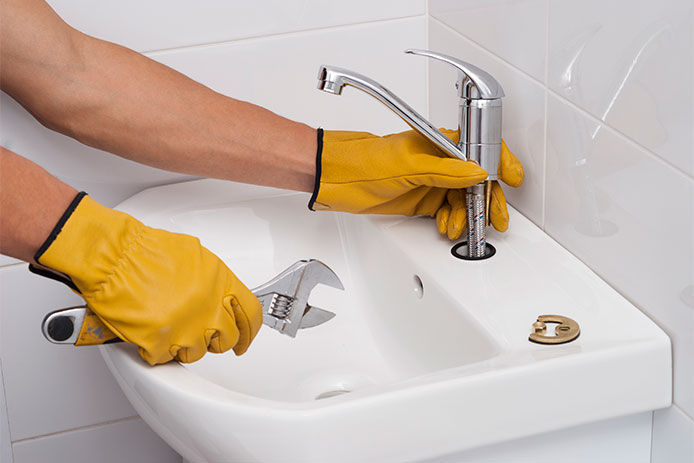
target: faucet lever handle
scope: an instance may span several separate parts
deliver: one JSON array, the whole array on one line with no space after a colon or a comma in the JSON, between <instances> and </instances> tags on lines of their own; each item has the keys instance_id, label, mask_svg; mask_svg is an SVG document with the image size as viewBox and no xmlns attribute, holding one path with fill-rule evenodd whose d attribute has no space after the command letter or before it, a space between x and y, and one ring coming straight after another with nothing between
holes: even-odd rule
<instances>
[{"instance_id":1,"label":"faucet lever handle","mask_svg":"<svg viewBox=\"0 0 694 463\"><path fill-rule=\"evenodd\" d=\"M487 72L469 63L463 61L451 56L427 50L415 49L407 49L404 53L424 56L439 60L449 64L456 68L459 72L459 79L456 85L460 92L460 97L468 99L497 99L503 97L504 93L503 89L497 80Z\"/></svg>"}]
</instances>

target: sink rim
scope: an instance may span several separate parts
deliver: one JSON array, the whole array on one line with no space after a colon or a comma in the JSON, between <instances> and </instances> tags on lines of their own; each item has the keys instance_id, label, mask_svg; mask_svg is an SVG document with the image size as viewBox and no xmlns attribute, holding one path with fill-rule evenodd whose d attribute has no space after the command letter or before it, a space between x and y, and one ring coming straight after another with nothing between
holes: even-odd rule
<instances>
[{"instance_id":1,"label":"sink rim","mask_svg":"<svg viewBox=\"0 0 694 463\"><path fill-rule=\"evenodd\" d=\"M441 451L458 451L585 423L670 406L672 397L670 340L664 332L577 259L510 206L513 231L504 236L491 233L499 254L520 261L537 258L540 274L544 264L559 265L567 277L581 276L575 287L570 279L554 282L552 290L567 298L584 298L576 302L576 311L587 304L580 317L575 317L584 329L577 342L555 347L532 345L526 339L530 329L527 307L511 311L506 308L475 306L480 299L466 293L467 304L472 305L469 315L488 333L493 333L499 351L491 358L376 387L377 393L363 396L348 394L324 400L289 402L251 396L225 388L177 364L169 364L154 368L146 366L132 349L114 345L102 346L101 351L110 369L139 413L164 437L171 423L164 423L142 396L159 395L184 402L177 405L179 412L196 413L198 404L222 415L245 418L258 426L258 434L271 419L291 424L297 440L308 430L331 438L329 433L354 420L364 424L364 433L377 432L378 426L400 427L406 425L397 420L399 406L412 406L416 413L427 415L427 403L442 407L435 424ZM183 210L181 202L191 205L216 202L220 207L232 201L219 196L238 200L285 196L287 192L267 188L242 186L211 180L196 181L146 190L123 203L119 208L140 213L147 208L137 207L138 201L157 214L167 214L174 210ZM426 227L431 227L431 220L370 217L363 222L378 227L398 246L403 246ZM450 274L450 264L442 260L436 270L444 274L436 282L451 289L461 274L472 276L502 270L492 260L473 263L476 272ZM412 258L431 252L449 254L450 244L443 240L429 240L412 250ZM634 332L620 331L608 337L610 323L623 313ZM537 375L544 374L561 384L571 377L569 392L546 386ZM578 292L583 286L606 298L594 307ZM495 423L494 434L474 424L469 416ZM548 399L558 409L552 413L536 406ZM398 451L423 452L409 441ZM367 418L375 410L381 411L378 424ZM503 278L501 288L514 288L512 279ZM165 438L180 452L182 447L172 438ZM547 256L532 254L539 248L546 248ZM567 393L574 394L575 405L565 400ZM624 394L634 382L641 387ZM514 413L513 423L508 424L509 413ZM363 452L376 452L365 444ZM539 416L530 421L527 415L535 413ZM508 314L508 319L498 317L500 313ZM456 422L455 430L447 425Z\"/></svg>"}]
</instances>

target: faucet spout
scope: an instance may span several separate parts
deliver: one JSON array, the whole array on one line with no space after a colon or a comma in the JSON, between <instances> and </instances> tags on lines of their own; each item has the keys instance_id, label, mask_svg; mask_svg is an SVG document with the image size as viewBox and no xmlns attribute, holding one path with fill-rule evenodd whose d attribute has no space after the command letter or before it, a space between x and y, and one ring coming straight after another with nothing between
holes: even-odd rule
<instances>
[{"instance_id":1,"label":"faucet spout","mask_svg":"<svg viewBox=\"0 0 694 463\"><path fill-rule=\"evenodd\" d=\"M424 136L449 155L467 161L467 157L456 143L445 135L404 101L385 87L372 79L361 74L342 68L326 65L322 65L319 70L318 79L318 89L333 94L340 95L344 87L348 85L356 88L374 97L399 116L412 128Z\"/></svg>"},{"instance_id":2,"label":"faucet spout","mask_svg":"<svg viewBox=\"0 0 694 463\"><path fill-rule=\"evenodd\" d=\"M490 181L498 179L498 169L502 144L501 135L503 89L493 76L471 64L450 56L426 50L408 49L405 53L424 56L445 62L459 71L456 86L458 90L460 139L457 144L445 135L401 99L379 83L361 74L342 68L324 65L319 68L317 89L339 95L347 84L371 95L393 111L410 126L450 156L466 161L475 162L489 174L484 182L466 189L466 210L468 219L467 236L467 258L474 260L487 258L493 255L493 247L486 244L486 231L491 185Z\"/></svg>"}]
</instances>

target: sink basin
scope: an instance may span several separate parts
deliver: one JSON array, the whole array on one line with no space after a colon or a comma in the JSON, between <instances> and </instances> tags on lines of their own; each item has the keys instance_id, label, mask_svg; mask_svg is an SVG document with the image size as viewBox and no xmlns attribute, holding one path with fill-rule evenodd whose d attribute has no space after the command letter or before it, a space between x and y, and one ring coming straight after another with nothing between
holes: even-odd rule
<instances>
[{"instance_id":1,"label":"sink basin","mask_svg":"<svg viewBox=\"0 0 694 463\"><path fill-rule=\"evenodd\" d=\"M485 261L462 261L451 254L452 243L437 234L432 219L308 212L306 194L212 180L199 180L150 189L129 199L118 207L152 226L199 236L204 245L219 256L250 287L257 286L301 258L316 258L328 264L341 278L346 291L320 286L313 291L310 303L338 314L323 326L302 330L292 339L264 326L246 355L209 354L193 365L173 363L151 368L141 360L132 345L101 346L106 362L129 400L147 423L178 452L191 462L413 462L518 438L668 406L671 401L671 364L669 339L655 324L535 225L511 208L511 230L503 235L490 230L488 238L498 253ZM540 345L528 341L532 323L542 314L560 314L579 322L582 334L574 341L559 345Z\"/></svg>"}]
</instances>

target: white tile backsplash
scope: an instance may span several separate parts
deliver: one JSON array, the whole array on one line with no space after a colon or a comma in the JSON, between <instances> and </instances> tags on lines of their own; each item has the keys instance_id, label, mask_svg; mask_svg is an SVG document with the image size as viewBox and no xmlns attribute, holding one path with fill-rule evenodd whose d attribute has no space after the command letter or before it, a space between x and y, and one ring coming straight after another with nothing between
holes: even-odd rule
<instances>
[{"instance_id":1,"label":"white tile backsplash","mask_svg":"<svg viewBox=\"0 0 694 463\"><path fill-rule=\"evenodd\" d=\"M689 0L636 1L632 0L587 0L579 2L567 0L552 0L549 19L549 87L564 97L580 106L690 175L694 174L694 154L692 140L693 114L694 45L692 41L694 4Z\"/></svg>"},{"instance_id":2,"label":"white tile backsplash","mask_svg":"<svg viewBox=\"0 0 694 463\"><path fill-rule=\"evenodd\" d=\"M50 344L41 334L41 323L45 315L51 311L81 304L83 300L62 284L29 273L24 263L0 268L0 348L11 437L13 441L136 415L107 368L97 348Z\"/></svg>"},{"instance_id":3,"label":"white tile backsplash","mask_svg":"<svg viewBox=\"0 0 694 463\"><path fill-rule=\"evenodd\" d=\"M524 183L520 189L502 185L508 202L541 227L543 218L543 174L544 169L545 89L537 82L483 50L473 43L436 19L431 19L429 25L429 48L454 56L487 70L500 82L506 95L503 99L503 123L502 135L508 146L524 165L525 175ZM454 85L458 74L451 66L433 60L429 63L430 75L429 95L431 120L438 126L453 128L457 127L458 99Z\"/></svg>"},{"instance_id":4,"label":"white tile backsplash","mask_svg":"<svg viewBox=\"0 0 694 463\"><path fill-rule=\"evenodd\" d=\"M548 0L430 0L429 5L429 12L432 17L438 19L481 46L542 82L545 82L545 64L546 20Z\"/></svg>"},{"instance_id":5,"label":"white tile backsplash","mask_svg":"<svg viewBox=\"0 0 694 463\"><path fill-rule=\"evenodd\" d=\"M686 415L677 406L673 406L667 409L659 410L654 413L652 456L651 463L690 463L694 462L694 420Z\"/></svg>"},{"instance_id":6,"label":"white tile backsplash","mask_svg":"<svg viewBox=\"0 0 694 463\"><path fill-rule=\"evenodd\" d=\"M358 23L362 23L425 14L426 0L355 0L347 4L314 0L262 0L246 1L210 0L203 2L194 2L183 0L150 0L145 2L134 0L95 3L89 0L49 0L49 4L72 26L88 34L132 48L138 51L147 51L234 40L251 37Z\"/></svg>"},{"instance_id":7,"label":"white tile backsplash","mask_svg":"<svg viewBox=\"0 0 694 463\"><path fill-rule=\"evenodd\" d=\"M182 463L181 457L175 452L139 418L126 420L72 431L50 436L27 440L13 444L14 456L14 463L37 463L41 462L66 463Z\"/></svg>"},{"instance_id":8,"label":"white tile backsplash","mask_svg":"<svg viewBox=\"0 0 694 463\"><path fill-rule=\"evenodd\" d=\"M692 180L609 128L601 127L594 140L590 137L600 125L554 96L550 96L548 107L548 140L546 214L545 230L552 236L590 266L597 273L649 315L670 335L673 343L674 375L674 401L694 415L694 366L691 362L691 354L694 350L694 310L681 300L680 294L691 282L694 253L691 246L693 201Z\"/></svg>"},{"instance_id":9,"label":"white tile backsplash","mask_svg":"<svg viewBox=\"0 0 694 463\"><path fill-rule=\"evenodd\" d=\"M401 119L372 97L351 87L345 88L341 97L316 90L319 64L330 64L358 71L380 82L421 112L426 112L426 65L420 58L404 54L403 50L410 47L423 48L426 42L425 21L423 16L373 24L356 25L332 30L299 33L289 36L261 38L242 42L190 49L152 53L153 58L222 93L263 106L283 116L328 129L359 130L383 133L410 129Z\"/></svg>"}]
</instances>

